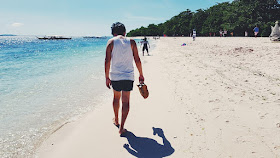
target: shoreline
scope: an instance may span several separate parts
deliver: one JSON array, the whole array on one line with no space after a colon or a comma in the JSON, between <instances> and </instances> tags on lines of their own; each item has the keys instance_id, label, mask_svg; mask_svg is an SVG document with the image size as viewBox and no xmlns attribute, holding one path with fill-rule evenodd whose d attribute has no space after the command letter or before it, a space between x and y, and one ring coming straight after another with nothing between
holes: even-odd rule
<instances>
[{"instance_id":1,"label":"shoreline","mask_svg":"<svg viewBox=\"0 0 280 158\"><path fill-rule=\"evenodd\" d=\"M38 40L34 37L21 37L17 36L17 38L2 38L1 56L4 62L1 66L2 80L0 100L1 100L1 114L0 151L0 157L31 157L35 149L42 140L54 130L66 122L93 109L101 93L106 90L103 85L103 81L100 74L104 71L99 65L103 64L103 53L99 50L104 50L106 45L106 40L101 40L95 41L79 39L70 41L47 41L43 42Z\"/></svg>"},{"instance_id":2,"label":"shoreline","mask_svg":"<svg viewBox=\"0 0 280 158\"><path fill-rule=\"evenodd\" d=\"M271 43L268 38L217 38L213 41L211 37L197 37L196 42L189 37L161 37L158 41L155 49L151 51L151 56L140 56L142 61L145 80L150 92L149 98L145 100L141 97L134 82L134 89L131 94L131 109L125 127L136 137L126 138L119 137L118 130L112 123L113 113L111 102L112 98L112 93L94 110L75 122L68 123L50 136L37 150L35 156L42 157L132 157L132 153L123 145L128 144L131 149L146 156L150 153L160 157L160 153L152 153L148 150L142 150L136 147L134 143L138 144L144 143L151 147L161 144L168 150L171 157L231 157L253 157L257 156L272 157L280 156L280 138L276 137L280 129L276 126L280 121L279 109L280 101L280 77L278 73L280 69L279 60L280 60L279 43ZM153 135L153 127L162 129L165 138L171 145L164 144L163 139L157 135ZM180 46L185 42L187 46Z\"/></svg>"}]
</instances>

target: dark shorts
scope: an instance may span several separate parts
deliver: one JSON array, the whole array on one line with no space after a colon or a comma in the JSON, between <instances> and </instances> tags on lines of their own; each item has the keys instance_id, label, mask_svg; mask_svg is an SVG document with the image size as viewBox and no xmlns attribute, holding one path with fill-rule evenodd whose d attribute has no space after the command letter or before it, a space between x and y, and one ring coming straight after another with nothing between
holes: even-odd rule
<instances>
[{"instance_id":1,"label":"dark shorts","mask_svg":"<svg viewBox=\"0 0 280 158\"><path fill-rule=\"evenodd\" d=\"M145 49L148 53L148 46L146 45L144 45L142 51L144 52Z\"/></svg>"},{"instance_id":2,"label":"dark shorts","mask_svg":"<svg viewBox=\"0 0 280 158\"><path fill-rule=\"evenodd\" d=\"M111 81L112 86L115 91L132 91L133 89L133 82L135 81L127 80L121 80L119 81Z\"/></svg>"}]
</instances>

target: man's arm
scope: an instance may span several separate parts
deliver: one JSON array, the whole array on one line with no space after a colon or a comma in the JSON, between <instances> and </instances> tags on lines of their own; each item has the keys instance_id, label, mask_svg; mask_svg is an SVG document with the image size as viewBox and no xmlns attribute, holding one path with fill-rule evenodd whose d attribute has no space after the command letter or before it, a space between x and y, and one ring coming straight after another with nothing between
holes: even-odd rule
<instances>
[{"instance_id":1,"label":"man's arm","mask_svg":"<svg viewBox=\"0 0 280 158\"><path fill-rule=\"evenodd\" d=\"M139 82L144 82L144 78L143 74L141 61L139 56L137 46L134 40L131 39L131 46L133 53L135 63L137 68L139 72Z\"/></svg>"},{"instance_id":2,"label":"man's arm","mask_svg":"<svg viewBox=\"0 0 280 158\"><path fill-rule=\"evenodd\" d=\"M107 44L106 50L105 65L105 75L106 81L106 85L110 90L111 81L109 77L109 73L111 60L111 55L113 48L113 40L109 40Z\"/></svg>"}]
</instances>

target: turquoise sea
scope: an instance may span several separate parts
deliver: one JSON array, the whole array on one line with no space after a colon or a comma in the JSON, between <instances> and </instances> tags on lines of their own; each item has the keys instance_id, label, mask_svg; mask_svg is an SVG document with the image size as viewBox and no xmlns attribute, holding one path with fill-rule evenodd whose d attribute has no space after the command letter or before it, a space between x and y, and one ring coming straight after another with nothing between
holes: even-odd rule
<instances>
[{"instance_id":1,"label":"turquoise sea","mask_svg":"<svg viewBox=\"0 0 280 158\"><path fill-rule=\"evenodd\" d=\"M36 147L52 132L57 128L65 123L74 119L91 110L93 110L100 100L105 97L108 91L105 86L104 75L104 65L105 49L108 38L102 39L87 39L80 37L76 37L69 40L39 40L34 36L15 36L11 37L0 37L0 157L31 157Z\"/></svg>"}]
</instances>

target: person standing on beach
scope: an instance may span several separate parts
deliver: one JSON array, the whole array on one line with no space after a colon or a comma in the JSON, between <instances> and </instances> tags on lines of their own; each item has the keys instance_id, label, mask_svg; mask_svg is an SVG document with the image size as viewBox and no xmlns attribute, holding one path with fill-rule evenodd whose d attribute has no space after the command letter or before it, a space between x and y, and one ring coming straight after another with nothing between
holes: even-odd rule
<instances>
[{"instance_id":1,"label":"person standing on beach","mask_svg":"<svg viewBox=\"0 0 280 158\"><path fill-rule=\"evenodd\" d=\"M245 37L248 37L248 33L249 32L245 31Z\"/></svg>"},{"instance_id":2,"label":"person standing on beach","mask_svg":"<svg viewBox=\"0 0 280 158\"><path fill-rule=\"evenodd\" d=\"M223 33L224 37L227 37L227 30L225 29Z\"/></svg>"},{"instance_id":3,"label":"person standing on beach","mask_svg":"<svg viewBox=\"0 0 280 158\"><path fill-rule=\"evenodd\" d=\"M253 29L255 37L257 37L257 36L259 32L259 28L257 26Z\"/></svg>"},{"instance_id":4,"label":"person standing on beach","mask_svg":"<svg viewBox=\"0 0 280 158\"><path fill-rule=\"evenodd\" d=\"M119 22L115 22L111 27L113 38L109 39L107 45L106 49L105 66L105 71L106 85L110 90L112 85L114 95L113 100L113 105L114 115L113 124L119 128L119 135L123 134L127 131L124 127L125 122L129 112L130 104L130 93L133 89L134 76L134 72L133 61L134 61L139 72L139 82L142 83L144 82L144 78L142 70L142 66L140 58L139 58L137 46L134 40L129 38L125 37L126 29L124 25ZM120 99L122 102L122 109L121 124L119 124L119 116L118 118L120 103Z\"/></svg>"},{"instance_id":5,"label":"person standing on beach","mask_svg":"<svg viewBox=\"0 0 280 158\"><path fill-rule=\"evenodd\" d=\"M196 31L197 30L193 29L193 41L195 41L196 35Z\"/></svg>"},{"instance_id":6,"label":"person standing on beach","mask_svg":"<svg viewBox=\"0 0 280 158\"><path fill-rule=\"evenodd\" d=\"M141 40L141 46L143 43L143 49L142 47L143 55L144 57L144 51L146 50L149 57L148 44L150 49L150 47L149 42L148 42L146 37L145 36L142 42Z\"/></svg>"},{"instance_id":7,"label":"person standing on beach","mask_svg":"<svg viewBox=\"0 0 280 158\"><path fill-rule=\"evenodd\" d=\"M221 38L223 35L223 31L221 30L219 32Z\"/></svg>"}]
</instances>

